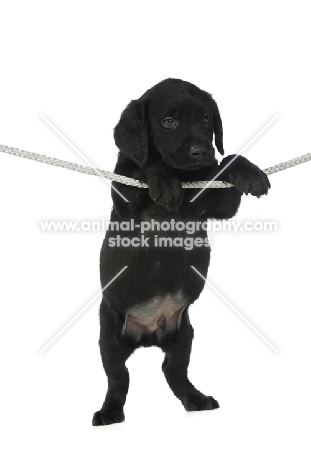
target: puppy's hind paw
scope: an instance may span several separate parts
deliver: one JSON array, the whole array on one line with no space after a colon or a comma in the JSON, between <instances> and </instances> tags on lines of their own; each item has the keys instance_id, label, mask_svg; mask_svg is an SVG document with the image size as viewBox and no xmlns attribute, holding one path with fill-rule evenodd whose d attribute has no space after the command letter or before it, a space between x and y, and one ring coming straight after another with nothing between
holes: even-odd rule
<instances>
[{"instance_id":1,"label":"puppy's hind paw","mask_svg":"<svg viewBox=\"0 0 311 468\"><path fill-rule=\"evenodd\" d=\"M119 423L125 420L124 412L122 410L116 411L117 410L113 411L99 411L95 412L93 417L92 424L93 426L108 425L116 423Z\"/></svg>"},{"instance_id":2,"label":"puppy's hind paw","mask_svg":"<svg viewBox=\"0 0 311 468\"><path fill-rule=\"evenodd\" d=\"M200 395L190 395L185 397L182 401L183 406L184 406L187 411L191 411L212 410L218 408L219 408L219 406L218 402L214 398L210 396Z\"/></svg>"}]
</instances>

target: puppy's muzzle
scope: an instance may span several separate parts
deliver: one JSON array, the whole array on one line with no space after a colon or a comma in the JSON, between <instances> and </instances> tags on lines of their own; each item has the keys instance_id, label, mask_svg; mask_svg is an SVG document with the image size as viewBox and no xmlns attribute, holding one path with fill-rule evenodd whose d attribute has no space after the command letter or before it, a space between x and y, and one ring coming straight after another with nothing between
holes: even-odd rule
<instances>
[{"instance_id":1,"label":"puppy's muzzle","mask_svg":"<svg viewBox=\"0 0 311 468\"><path fill-rule=\"evenodd\" d=\"M205 147L199 146L193 145L195 146L191 146L189 150L189 154L192 160L194 165L207 165L212 164L214 155L210 153L212 152Z\"/></svg>"},{"instance_id":2,"label":"puppy's muzzle","mask_svg":"<svg viewBox=\"0 0 311 468\"><path fill-rule=\"evenodd\" d=\"M191 146L189 150L190 156L191 156L198 159L198 160L203 159L207 152L206 148L198 146Z\"/></svg>"}]
</instances>

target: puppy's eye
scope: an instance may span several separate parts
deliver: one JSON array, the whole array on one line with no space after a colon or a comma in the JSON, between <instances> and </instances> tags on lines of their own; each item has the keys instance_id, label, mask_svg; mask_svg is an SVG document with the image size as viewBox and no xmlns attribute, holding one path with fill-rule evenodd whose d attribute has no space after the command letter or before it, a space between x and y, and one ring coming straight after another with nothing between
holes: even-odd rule
<instances>
[{"instance_id":1,"label":"puppy's eye","mask_svg":"<svg viewBox=\"0 0 311 468\"><path fill-rule=\"evenodd\" d=\"M204 123L210 124L211 122L211 116L209 114L205 114L204 117Z\"/></svg>"},{"instance_id":2,"label":"puppy's eye","mask_svg":"<svg viewBox=\"0 0 311 468\"><path fill-rule=\"evenodd\" d=\"M162 123L163 126L167 128L171 128L175 126L175 121L174 119L170 117L167 117L163 119L161 123Z\"/></svg>"}]
</instances>

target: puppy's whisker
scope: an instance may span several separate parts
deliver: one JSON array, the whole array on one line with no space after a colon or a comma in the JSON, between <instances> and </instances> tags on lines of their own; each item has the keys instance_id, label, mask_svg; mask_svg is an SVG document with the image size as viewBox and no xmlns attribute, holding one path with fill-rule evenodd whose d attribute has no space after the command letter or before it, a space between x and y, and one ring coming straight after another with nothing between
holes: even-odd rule
<instances>
[{"instance_id":1,"label":"puppy's whisker","mask_svg":"<svg viewBox=\"0 0 311 468\"><path fill-rule=\"evenodd\" d=\"M90 162L88 158L87 158L69 141L52 123L42 114L40 114L40 117L58 134L75 152L95 171L97 175L101 177L110 188L111 188L117 193L125 200L123 201L129 202L129 200L120 192L105 178L103 176L99 170Z\"/></svg>"},{"instance_id":2,"label":"puppy's whisker","mask_svg":"<svg viewBox=\"0 0 311 468\"><path fill-rule=\"evenodd\" d=\"M217 293L219 297L221 297L238 316L262 339L265 343L269 345L269 347L273 349L274 352L279 353L278 349L254 326L241 312L237 310L235 306L233 306L231 302L212 284L211 284L209 280L202 275L194 266L190 266L209 286Z\"/></svg>"},{"instance_id":3,"label":"puppy's whisker","mask_svg":"<svg viewBox=\"0 0 311 468\"><path fill-rule=\"evenodd\" d=\"M206 186L199 191L189 202L193 202L203 191L207 189L216 178L239 156L240 156L240 153L243 153L260 135L276 120L278 116L276 114L255 136L241 149L238 152L235 157L218 172L206 185Z\"/></svg>"}]
</instances>

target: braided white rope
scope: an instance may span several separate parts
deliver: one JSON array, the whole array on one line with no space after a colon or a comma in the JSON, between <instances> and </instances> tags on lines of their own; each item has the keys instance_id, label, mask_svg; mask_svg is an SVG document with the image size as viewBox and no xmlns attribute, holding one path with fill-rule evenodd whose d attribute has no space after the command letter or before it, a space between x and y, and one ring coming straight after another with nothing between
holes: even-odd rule
<instances>
[{"instance_id":1,"label":"braided white rope","mask_svg":"<svg viewBox=\"0 0 311 468\"><path fill-rule=\"evenodd\" d=\"M0 145L0 152L6 153L39 162L79 172L86 174L98 176L98 172L100 172L104 178L124 184L142 188L148 188L148 185L138 180L99 169L96 170L90 167L80 165L62 160L41 155L37 153L29 152L16 148ZM311 153L281 163L265 169L263 171L267 176L277 172L293 167L297 165L311 160ZM204 188L210 181L192 181L190 182L182 182L182 188ZM235 186L227 182L217 181L210 182L209 188L227 188Z\"/></svg>"}]
</instances>

